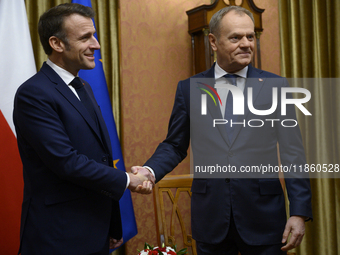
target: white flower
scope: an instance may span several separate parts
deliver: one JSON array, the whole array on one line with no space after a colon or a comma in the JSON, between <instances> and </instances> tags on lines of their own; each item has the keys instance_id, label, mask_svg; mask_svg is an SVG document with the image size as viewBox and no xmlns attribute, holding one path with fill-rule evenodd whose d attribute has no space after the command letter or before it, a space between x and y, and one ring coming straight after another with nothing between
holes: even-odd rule
<instances>
[{"instance_id":1,"label":"white flower","mask_svg":"<svg viewBox=\"0 0 340 255\"><path fill-rule=\"evenodd\" d=\"M143 250L138 254L141 255L148 255L148 250Z\"/></svg>"},{"instance_id":2,"label":"white flower","mask_svg":"<svg viewBox=\"0 0 340 255\"><path fill-rule=\"evenodd\" d=\"M168 246L166 248L166 252L172 251L175 252L175 250Z\"/></svg>"}]
</instances>

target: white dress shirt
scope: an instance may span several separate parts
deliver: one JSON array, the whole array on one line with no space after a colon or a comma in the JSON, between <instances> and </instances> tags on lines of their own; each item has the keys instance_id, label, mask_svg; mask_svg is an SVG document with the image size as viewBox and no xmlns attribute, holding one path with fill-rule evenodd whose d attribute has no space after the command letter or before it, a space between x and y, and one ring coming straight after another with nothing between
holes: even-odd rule
<instances>
[{"instance_id":1,"label":"white dress shirt","mask_svg":"<svg viewBox=\"0 0 340 255\"><path fill-rule=\"evenodd\" d=\"M221 68L216 61L215 68L215 88L218 84L219 88L216 88L217 92L219 95L221 99L222 103L222 105L220 105L222 116L224 116L227 97L229 92L229 88L221 88L219 87L225 85L230 84L230 82L224 77L223 76L227 74L229 74ZM246 67L235 73L233 73L239 76L236 81L236 83L237 87L244 91L247 74L248 69L248 65Z\"/></svg>"}]
</instances>

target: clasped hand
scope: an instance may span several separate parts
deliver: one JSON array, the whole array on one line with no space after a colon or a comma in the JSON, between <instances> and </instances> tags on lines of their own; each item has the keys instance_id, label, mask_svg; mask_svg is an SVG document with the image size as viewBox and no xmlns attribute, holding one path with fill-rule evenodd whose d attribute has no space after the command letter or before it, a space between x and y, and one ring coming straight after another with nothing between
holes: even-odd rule
<instances>
[{"instance_id":1,"label":"clasped hand","mask_svg":"<svg viewBox=\"0 0 340 255\"><path fill-rule=\"evenodd\" d=\"M147 169L143 167L139 166L135 166L131 168L131 173L128 173L130 178L130 183L128 187L132 192L137 192L143 194L150 194L152 191L152 189L155 184L155 178L151 172Z\"/></svg>"}]
</instances>

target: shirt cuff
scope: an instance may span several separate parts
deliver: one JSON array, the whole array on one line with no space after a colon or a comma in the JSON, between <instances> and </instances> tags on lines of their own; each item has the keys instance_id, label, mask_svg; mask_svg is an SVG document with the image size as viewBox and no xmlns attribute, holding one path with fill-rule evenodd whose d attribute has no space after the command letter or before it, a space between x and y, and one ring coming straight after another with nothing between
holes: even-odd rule
<instances>
[{"instance_id":1,"label":"shirt cuff","mask_svg":"<svg viewBox=\"0 0 340 255\"><path fill-rule=\"evenodd\" d=\"M142 166L145 168L149 170L154 177L155 177L155 174L152 168L148 166Z\"/></svg>"},{"instance_id":2,"label":"shirt cuff","mask_svg":"<svg viewBox=\"0 0 340 255\"><path fill-rule=\"evenodd\" d=\"M130 183L130 178L128 173L126 173L127 177L127 181L126 188L127 189Z\"/></svg>"}]
</instances>

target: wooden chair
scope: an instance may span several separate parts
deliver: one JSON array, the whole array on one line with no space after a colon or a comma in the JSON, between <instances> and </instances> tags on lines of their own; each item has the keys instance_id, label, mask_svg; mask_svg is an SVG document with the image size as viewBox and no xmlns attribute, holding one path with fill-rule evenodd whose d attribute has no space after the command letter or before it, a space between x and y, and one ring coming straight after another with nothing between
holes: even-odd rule
<instances>
[{"instance_id":1,"label":"wooden chair","mask_svg":"<svg viewBox=\"0 0 340 255\"><path fill-rule=\"evenodd\" d=\"M184 248L188 248L188 255L197 255L196 247L196 243L191 234L190 211L190 204L192 179L192 175L186 174L188 175L169 175L165 177L155 185L153 193L156 219L157 235L158 246L162 247L162 245L169 246L177 245L177 250ZM296 255L296 252L288 252L287 255Z\"/></svg>"},{"instance_id":2,"label":"wooden chair","mask_svg":"<svg viewBox=\"0 0 340 255\"><path fill-rule=\"evenodd\" d=\"M192 182L192 175L170 175L165 177L156 184L153 192L156 218L157 235L158 243L160 247L164 244L166 246L170 246L177 245L177 251L183 248L188 248L188 254L197 255L195 239L193 239L191 234L190 209L191 188Z\"/></svg>"}]
</instances>

